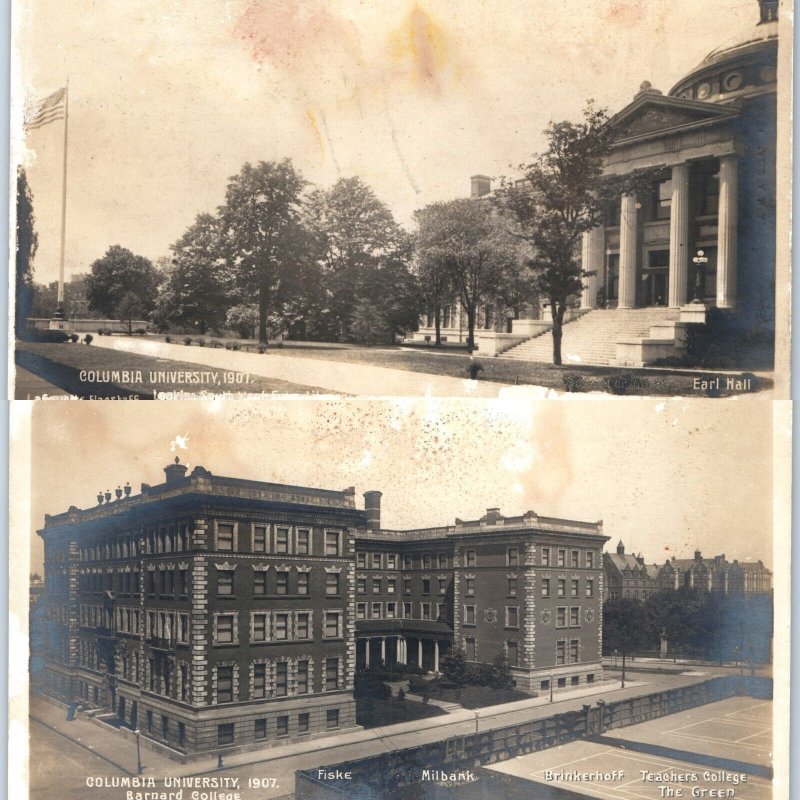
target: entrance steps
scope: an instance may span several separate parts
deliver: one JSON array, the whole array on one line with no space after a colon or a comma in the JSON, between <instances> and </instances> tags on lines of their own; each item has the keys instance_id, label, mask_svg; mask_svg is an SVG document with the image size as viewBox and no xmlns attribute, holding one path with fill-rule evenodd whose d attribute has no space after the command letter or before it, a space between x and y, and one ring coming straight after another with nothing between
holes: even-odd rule
<instances>
[{"instance_id":1,"label":"entrance steps","mask_svg":"<svg viewBox=\"0 0 800 800\"><path fill-rule=\"evenodd\" d=\"M562 341L562 363L567 364L582 364L607 365L616 363L616 345L619 340L649 336L651 326L680 320L680 309L654 307L653 308L592 310L563 325ZM549 331L541 335L527 340L505 351L498 357L517 360L552 363L552 333Z\"/></svg>"}]
</instances>

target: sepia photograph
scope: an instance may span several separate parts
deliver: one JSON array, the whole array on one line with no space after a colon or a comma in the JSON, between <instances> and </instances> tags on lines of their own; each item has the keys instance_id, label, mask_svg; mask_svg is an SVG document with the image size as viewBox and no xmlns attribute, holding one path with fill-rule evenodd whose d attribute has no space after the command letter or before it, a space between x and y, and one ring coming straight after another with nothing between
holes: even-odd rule
<instances>
[{"instance_id":1,"label":"sepia photograph","mask_svg":"<svg viewBox=\"0 0 800 800\"><path fill-rule=\"evenodd\" d=\"M12 403L11 654L10 795L40 800L179 800L483 798L788 798L788 505L783 505L787 419L774 404L751 400L619 399L583 397L559 401L312 398L176 402L168 405Z\"/></svg>"},{"instance_id":2,"label":"sepia photograph","mask_svg":"<svg viewBox=\"0 0 800 800\"><path fill-rule=\"evenodd\" d=\"M96 3L85 0L18 0L13 6L12 141L16 250L14 329L9 394L18 399L179 399L312 394L369 396L540 397L569 393L701 398L752 395L764 400L788 398L792 3L775 0L716 0L710 3L615 0L396 1L370 5L356 0L150 0L134 3Z\"/></svg>"}]
</instances>

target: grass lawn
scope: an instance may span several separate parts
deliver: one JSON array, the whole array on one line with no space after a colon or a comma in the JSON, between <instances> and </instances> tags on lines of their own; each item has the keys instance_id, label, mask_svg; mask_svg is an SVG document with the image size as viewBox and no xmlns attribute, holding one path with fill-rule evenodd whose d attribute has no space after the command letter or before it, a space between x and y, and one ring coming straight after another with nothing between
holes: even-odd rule
<instances>
[{"instance_id":1,"label":"grass lawn","mask_svg":"<svg viewBox=\"0 0 800 800\"><path fill-rule=\"evenodd\" d=\"M407 699L400 701L395 698L388 700L365 697L356 699L356 723L368 728L384 726L441 715L445 713L442 709L430 704L425 704Z\"/></svg>"},{"instance_id":2,"label":"grass lawn","mask_svg":"<svg viewBox=\"0 0 800 800\"><path fill-rule=\"evenodd\" d=\"M440 685L434 684L431 689L429 696L433 699L457 703L468 709L472 709L529 699L533 696L516 690L504 689L497 690L484 686L467 686L463 687L459 696L454 688L444 688Z\"/></svg>"},{"instance_id":3,"label":"grass lawn","mask_svg":"<svg viewBox=\"0 0 800 800\"><path fill-rule=\"evenodd\" d=\"M40 343L16 342L15 363L64 390L84 399L153 399L156 394L181 391L195 395L205 392L211 394L234 393L315 393L316 389L276 379L248 375L246 384L227 384L223 382L224 370L201 366L195 364L71 343ZM170 376L150 375L156 371L191 373L187 381L163 379ZM115 376L81 376L82 372L102 373L107 371L129 373Z\"/></svg>"}]
</instances>

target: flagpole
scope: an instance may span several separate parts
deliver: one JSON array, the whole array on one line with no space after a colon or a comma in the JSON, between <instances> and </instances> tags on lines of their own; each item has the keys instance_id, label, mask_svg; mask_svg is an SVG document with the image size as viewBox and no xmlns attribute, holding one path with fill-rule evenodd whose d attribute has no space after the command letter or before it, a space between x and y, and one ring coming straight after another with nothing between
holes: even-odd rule
<instances>
[{"instance_id":1,"label":"flagpole","mask_svg":"<svg viewBox=\"0 0 800 800\"><path fill-rule=\"evenodd\" d=\"M55 314L56 318L64 319L65 314L64 305L65 255L66 198L67 190L67 159L68 137L68 98L69 80L67 79L65 90L63 156L62 191L61 226L58 293L57 298L57 308Z\"/></svg>"}]
</instances>

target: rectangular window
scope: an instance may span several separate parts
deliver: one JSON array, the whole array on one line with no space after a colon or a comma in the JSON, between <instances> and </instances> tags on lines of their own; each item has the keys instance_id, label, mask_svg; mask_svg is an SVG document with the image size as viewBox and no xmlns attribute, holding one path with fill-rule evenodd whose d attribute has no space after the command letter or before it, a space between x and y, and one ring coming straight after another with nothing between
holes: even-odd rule
<instances>
[{"instance_id":1,"label":"rectangular window","mask_svg":"<svg viewBox=\"0 0 800 800\"><path fill-rule=\"evenodd\" d=\"M310 692L309 677L309 661L305 660L301 660L297 662L296 675L297 694L306 694Z\"/></svg>"},{"instance_id":2,"label":"rectangular window","mask_svg":"<svg viewBox=\"0 0 800 800\"><path fill-rule=\"evenodd\" d=\"M266 595L266 571L254 571L254 595Z\"/></svg>"},{"instance_id":3,"label":"rectangular window","mask_svg":"<svg viewBox=\"0 0 800 800\"><path fill-rule=\"evenodd\" d=\"M232 744L234 743L234 723L218 724L218 745L220 746Z\"/></svg>"},{"instance_id":4,"label":"rectangular window","mask_svg":"<svg viewBox=\"0 0 800 800\"><path fill-rule=\"evenodd\" d=\"M375 594L381 594L382 588L382 583L381 579L377 578L372 578L372 592L375 596Z\"/></svg>"},{"instance_id":5,"label":"rectangular window","mask_svg":"<svg viewBox=\"0 0 800 800\"><path fill-rule=\"evenodd\" d=\"M437 565L439 569L443 569L447 567L447 557L446 553L438 553L437 556Z\"/></svg>"},{"instance_id":6,"label":"rectangular window","mask_svg":"<svg viewBox=\"0 0 800 800\"><path fill-rule=\"evenodd\" d=\"M571 568L579 568L579 550L571 550Z\"/></svg>"},{"instance_id":7,"label":"rectangular window","mask_svg":"<svg viewBox=\"0 0 800 800\"><path fill-rule=\"evenodd\" d=\"M253 613L253 642L261 642L266 641L268 637L267 622L267 615L263 613Z\"/></svg>"},{"instance_id":8,"label":"rectangular window","mask_svg":"<svg viewBox=\"0 0 800 800\"><path fill-rule=\"evenodd\" d=\"M267 527L262 525L255 525L253 528L253 536L252 551L258 553L263 553L267 552Z\"/></svg>"},{"instance_id":9,"label":"rectangular window","mask_svg":"<svg viewBox=\"0 0 800 800\"><path fill-rule=\"evenodd\" d=\"M543 547L541 550L541 566L550 566L551 562L551 551L549 547Z\"/></svg>"},{"instance_id":10,"label":"rectangular window","mask_svg":"<svg viewBox=\"0 0 800 800\"><path fill-rule=\"evenodd\" d=\"M254 738L258 740L265 739L267 734L267 723L266 719L263 718L255 720L254 734Z\"/></svg>"},{"instance_id":11,"label":"rectangular window","mask_svg":"<svg viewBox=\"0 0 800 800\"><path fill-rule=\"evenodd\" d=\"M465 596L475 596L475 579L471 578L465 578Z\"/></svg>"},{"instance_id":12,"label":"rectangular window","mask_svg":"<svg viewBox=\"0 0 800 800\"><path fill-rule=\"evenodd\" d=\"M326 713L326 729L335 729L339 727L339 709L329 709Z\"/></svg>"},{"instance_id":13,"label":"rectangular window","mask_svg":"<svg viewBox=\"0 0 800 800\"><path fill-rule=\"evenodd\" d=\"M446 594L448 581L446 578L438 578L439 590L439 594Z\"/></svg>"},{"instance_id":14,"label":"rectangular window","mask_svg":"<svg viewBox=\"0 0 800 800\"><path fill-rule=\"evenodd\" d=\"M464 608L464 624L469 625L475 625L476 616L475 609L476 607L473 605L466 605Z\"/></svg>"},{"instance_id":15,"label":"rectangular window","mask_svg":"<svg viewBox=\"0 0 800 800\"><path fill-rule=\"evenodd\" d=\"M557 597L564 597L566 588L566 582L564 578L559 578L557 582Z\"/></svg>"},{"instance_id":16,"label":"rectangular window","mask_svg":"<svg viewBox=\"0 0 800 800\"><path fill-rule=\"evenodd\" d=\"M366 603L362 602L358 602L356 608L356 619L366 619Z\"/></svg>"},{"instance_id":17,"label":"rectangular window","mask_svg":"<svg viewBox=\"0 0 800 800\"><path fill-rule=\"evenodd\" d=\"M336 638L340 636L340 614L337 612L328 612L325 614L324 635L327 638Z\"/></svg>"},{"instance_id":18,"label":"rectangular window","mask_svg":"<svg viewBox=\"0 0 800 800\"><path fill-rule=\"evenodd\" d=\"M311 631L310 628L310 614L307 612L298 612L296 618L296 639L306 639L310 638Z\"/></svg>"},{"instance_id":19,"label":"rectangular window","mask_svg":"<svg viewBox=\"0 0 800 800\"><path fill-rule=\"evenodd\" d=\"M282 738L288 736L289 728L289 717L286 715L282 715L277 717L277 721L276 734L277 738Z\"/></svg>"},{"instance_id":20,"label":"rectangular window","mask_svg":"<svg viewBox=\"0 0 800 800\"><path fill-rule=\"evenodd\" d=\"M287 595L288 591L289 571L276 571L276 594L281 595Z\"/></svg>"},{"instance_id":21,"label":"rectangular window","mask_svg":"<svg viewBox=\"0 0 800 800\"><path fill-rule=\"evenodd\" d=\"M476 567L476 551L472 549L465 551L465 567Z\"/></svg>"},{"instance_id":22,"label":"rectangular window","mask_svg":"<svg viewBox=\"0 0 800 800\"><path fill-rule=\"evenodd\" d=\"M423 554L422 559L422 569L431 569L432 559L430 554Z\"/></svg>"},{"instance_id":23,"label":"rectangular window","mask_svg":"<svg viewBox=\"0 0 800 800\"><path fill-rule=\"evenodd\" d=\"M333 531L325 531L325 556L340 556L340 536L339 532Z\"/></svg>"},{"instance_id":24,"label":"rectangular window","mask_svg":"<svg viewBox=\"0 0 800 800\"><path fill-rule=\"evenodd\" d=\"M254 664L254 675L253 694L252 699L264 699L266 696L266 664Z\"/></svg>"},{"instance_id":25,"label":"rectangular window","mask_svg":"<svg viewBox=\"0 0 800 800\"><path fill-rule=\"evenodd\" d=\"M217 617L217 643L234 643L234 615L221 615Z\"/></svg>"},{"instance_id":26,"label":"rectangular window","mask_svg":"<svg viewBox=\"0 0 800 800\"><path fill-rule=\"evenodd\" d=\"M579 615L580 617L580 607L570 607L570 626L575 627L579 626L580 622Z\"/></svg>"},{"instance_id":27,"label":"rectangular window","mask_svg":"<svg viewBox=\"0 0 800 800\"><path fill-rule=\"evenodd\" d=\"M413 565L413 558L411 554L404 554L403 559L403 569L412 569Z\"/></svg>"},{"instance_id":28,"label":"rectangular window","mask_svg":"<svg viewBox=\"0 0 800 800\"><path fill-rule=\"evenodd\" d=\"M358 552L356 556L356 562L357 568L366 568L366 554L362 552Z\"/></svg>"},{"instance_id":29,"label":"rectangular window","mask_svg":"<svg viewBox=\"0 0 800 800\"><path fill-rule=\"evenodd\" d=\"M408 594L411 593L411 579L405 578L403 580L403 588L404 594Z\"/></svg>"},{"instance_id":30,"label":"rectangular window","mask_svg":"<svg viewBox=\"0 0 800 800\"><path fill-rule=\"evenodd\" d=\"M397 569L398 559L397 554L387 554L386 559L387 557L387 569L393 570Z\"/></svg>"},{"instance_id":31,"label":"rectangular window","mask_svg":"<svg viewBox=\"0 0 800 800\"><path fill-rule=\"evenodd\" d=\"M310 717L309 713L302 713L298 715L298 733L307 733L309 730L309 723Z\"/></svg>"},{"instance_id":32,"label":"rectangular window","mask_svg":"<svg viewBox=\"0 0 800 800\"><path fill-rule=\"evenodd\" d=\"M289 529L285 527L276 527L275 532L275 552L278 554L287 554L289 551Z\"/></svg>"},{"instance_id":33,"label":"rectangular window","mask_svg":"<svg viewBox=\"0 0 800 800\"><path fill-rule=\"evenodd\" d=\"M381 553L372 553L371 556L371 564L373 569L380 569L382 564L381 557Z\"/></svg>"},{"instance_id":34,"label":"rectangular window","mask_svg":"<svg viewBox=\"0 0 800 800\"><path fill-rule=\"evenodd\" d=\"M338 659L334 657L330 657L325 659L325 690L328 691L336 690L338 687Z\"/></svg>"},{"instance_id":35,"label":"rectangular window","mask_svg":"<svg viewBox=\"0 0 800 800\"><path fill-rule=\"evenodd\" d=\"M386 602L386 618L395 618L397 615L397 604L394 602Z\"/></svg>"},{"instance_id":36,"label":"rectangular window","mask_svg":"<svg viewBox=\"0 0 800 800\"><path fill-rule=\"evenodd\" d=\"M507 566L519 566L519 547L508 547L507 550Z\"/></svg>"},{"instance_id":37,"label":"rectangular window","mask_svg":"<svg viewBox=\"0 0 800 800\"><path fill-rule=\"evenodd\" d=\"M377 619L381 618L382 612L382 604L379 602L373 602L371 605L371 616L373 619Z\"/></svg>"},{"instance_id":38,"label":"rectangular window","mask_svg":"<svg viewBox=\"0 0 800 800\"><path fill-rule=\"evenodd\" d=\"M556 665L565 665L566 649L566 644L565 640L558 640L556 644Z\"/></svg>"},{"instance_id":39,"label":"rectangular window","mask_svg":"<svg viewBox=\"0 0 800 800\"><path fill-rule=\"evenodd\" d=\"M579 579L571 579L571 597L579 597Z\"/></svg>"},{"instance_id":40,"label":"rectangular window","mask_svg":"<svg viewBox=\"0 0 800 800\"><path fill-rule=\"evenodd\" d=\"M558 549L557 559L557 565L560 567L564 567L566 564L566 549Z\"/></svg>"},{"instance_id":41,"label":"rectangular window","mask_svg":"<svg viewBox=\"0 0 800 800\"><path fill-rule=\"evenodd\" d=\"M309 595L309 572L298 572L297 579L297 595Z\"/></svg>"},{"instance_id":42,"label":"rectangular window","mask_svg":"<svg viewBox=\"0 0 800 800\"><path fill-rule=\"evenodd\" d=\"M357 594L366 594L366 578L357 578Z\"/></svg>"},{"instance_id":43,"label":"rectangular window","mask_svg":"<svg viewBox=\"0 0 800 800\"><path fill-rule=\"evenodd\" d=\"M508 606L506 609L506 627L511 628L519 628L519 610L517 606Z\"/></svg>"},{"instance_id":44,"label":"rectangular window","mask_svg":"<svg viewBox=\"0 0 800 800\"><path fill-rule=\"evenodd\" d=\"M219 596L230 596L234 595L234 570L217 570L217 588Z\"/></svg>"},{"instance_id":45,"label":"rectangular window","mask_svg":"<svg viewBox=\"0 0 800 800\"><path fill-rule=\"evenodd\" d=\"M590 550L586 550L586 568L594 568L594 551Z\"/></svg>"},{"instance_id":46,"label":"rectangular window","mask_svg":"<svg viewBox=\"0 0 800 800\"><path fill-rule=\"evenodd\" d=\"M556 627L566 627L567 621L567 611L566 607L558 607L557 610Z\"/></svg>"},{"instance_id":47,"label":"rectangular window","mask_svg":"<svg viewBox=\"0 0 800 800\"><path fill-rule=\"evenodd\" d=\"M550 597L550 578L543 578L541 581L541 597Z\"/></svg>"},{"instance_id":48,"label":"rectangular window","mask_svg":"<svg viewBox=\"0 0 800 800\"><path fill-rule=\"evenodd\" d=\"M570 658L570 663L579 663L579 640L574 639L570 641L570 650L569 654Z\"/></svg>"},{"instance_id":49,"label":"rectangular window","mask_svg":"<svg viewBox=\"0 0 800 800\"><path fill-rule=\"evenodd\" d=\"M311 533L310 529L299 528L296 532L296 554L301 555L307 555L311 554Z\"/></svg>"},{"instance_id":50,"label":"rectangular window","mask_svg":"<svg viewBox=\"0 0 800 800\"><path fill-rule=\"evenodd\" d=\"M396 579L387 579L387 594L396 594Z\"/></svg>"},{"instance_id":51,"label":"rectangular window","mask_svg":"<svg viewBox=\"0 0 800 800\"><path fill-rule=\"evenodd\" d=\"M287 696L288 690L288 662L279 662L276 664L275 683L275 697L282 697Z\"/></svg>"},{"instance_id":52,"label":"rectangular window","mask_svg":"<svg viewBox=\"0 0 800 800\"><path fill-rule=\"evenodd\" d=\"M289 621L289 617L288 613L276 613L274 617L275 639L278 640L288 640Z\"/></svg>"},{"instance_id":53,"label":"rectangular window","mask_svg":"<svg viewBox=\"0 0 800 800\"><path fill-rule=\"evenodd\" d=\"M227 551L232 552L234 549L234 525L230 524L218 524L217 529L217 549L221 551Z\"/></svg>"},{"instance_id":54,"label":"rectangular window","mask_svg":"<svg viewBox=\"0 0 800 800\"><path fill-rule=\"evenodd\" d=\"M507 660L508 666L513 667L518 666L518 643L515 641L510 641L506 643L507 651Z\"/></svg>"},{"instance_id":55,"label":"rectangular window","mask_svg":"<svg viewBox=\"0 0 800 800\"><path fill-rule=\"evenodd\" d=\"M431 594L431 583L430 579L422 579L422 594Z\"/></svg>"},{"instance_id":56,"label":"rectangular window","mask_svg":"<svg viewBox=\"0 0 800 800\"><path fill-rule=\"evenodd\" d=\"M330 596L339 594L339 573L326 573L326 595Z\"/></svg>"},{"instance_id":57,"label":"rectangular window","mask_svg":"<svg viewBox=\"0 0 800 800\"><path fill-rule=\"evenodd\" d=\"M428 602L424 602L421 604L422 610L422 620L431 620L431 604Z\"/></svg>"},{"instance_id":58,"label":"rectangular window","mask_svg":"<svg viewBox=\"0 0 800 800\"><path fill-rule=\"evenodd\" d=\"M517 597L517 577L509 577L507 580L507 593L509 597Z\"/></svg>"},{"instance_id":59,"label":"rectangular window","mask_svg":"<svg viewBox=\"0 0 800 800\"><path fill-rule=\"evenodd\" d=\"M233 702L233 666L219 666L217 669L217 702L222 703Z\"/></svg>"},{"instance_id":60,"label":"rectangular window","mask_svg":"<svg viewBox=\"0 0 800 800\"><path fill-rule=\"evenodd\" d=\"M408 619L412 618L412 602L403 602L403 616Z\"/></svg>"},{"instance_id":61,"label":"rectangular window","mask_svg":"<svg viewBox=\"0 0 800 800\"><path fill-rule=\"evenodd\" d=\"M180 569L179 572L179 594L183 596L188 595L188 569ZM130 575L127 575L128 579L130 579Z\"/></svg>"}]
</instances>

